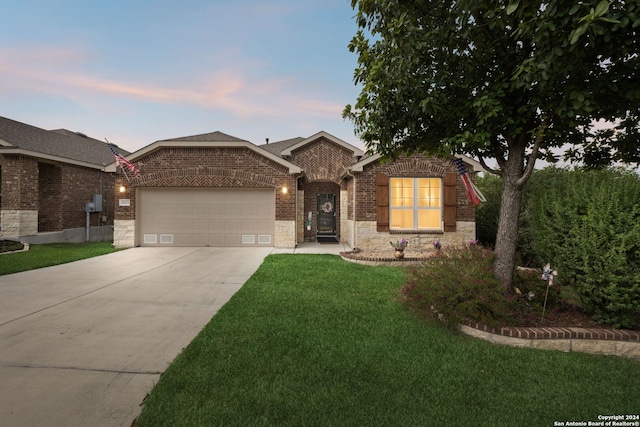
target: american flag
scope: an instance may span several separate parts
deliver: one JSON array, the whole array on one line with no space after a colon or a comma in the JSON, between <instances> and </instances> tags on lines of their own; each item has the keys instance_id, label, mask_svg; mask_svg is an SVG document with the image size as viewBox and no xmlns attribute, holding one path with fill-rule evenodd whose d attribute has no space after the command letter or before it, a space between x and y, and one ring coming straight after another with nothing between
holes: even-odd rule
<instances>
[{"instance_id":1,"label":"american flag","mask_svg":"<svg viewBox=\"0 0 640 427\"><path fill-rule=\"evenodd\" d=\"M113 144L109 143L106 145L108 145L115 159L116 167L120 166L123 170L129 171L133 173L135 177L140 177L141 173L139 167L134 164L130 162L116 150Z\"/></svg>"},{"instance_id":2,"label":"american flag","mask_svg":"<svg viewBox=\"0 0 640 427\"><path fill-rule=\"evenodd\" d=\"M467 169L463 162L462 158L456 158L454 162L459 174L461 177L464 183L470 198L470 203L474 206L478 205L482 202L487 201L480 191L475 185L468 175Z\"/></svg>"}]
</instances>

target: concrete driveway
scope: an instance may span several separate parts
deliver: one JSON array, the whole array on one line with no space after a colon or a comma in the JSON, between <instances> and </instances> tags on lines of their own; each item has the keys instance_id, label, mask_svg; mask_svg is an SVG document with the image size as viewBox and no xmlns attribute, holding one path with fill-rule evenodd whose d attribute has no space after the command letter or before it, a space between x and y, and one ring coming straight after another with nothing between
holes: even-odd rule
<instances>
[{"instance_id":1,"label":"concrete driveway","mask_svg":"<svg viewBox=\"0 0 640 427\"><path fill-rule=\"evenodd\" d=\"M136 248L78 262L0 277L0 426L129 426L141 410L140 404L169 364L255 271L273 248Z\"/></svg>"}]
</instances>

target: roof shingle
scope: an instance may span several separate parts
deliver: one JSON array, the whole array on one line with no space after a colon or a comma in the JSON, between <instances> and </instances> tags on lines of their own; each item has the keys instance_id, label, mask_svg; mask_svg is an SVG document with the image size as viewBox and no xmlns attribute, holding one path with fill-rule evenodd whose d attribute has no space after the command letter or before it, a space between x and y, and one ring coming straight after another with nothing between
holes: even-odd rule
<instances>
[{"instance_id":1,"label":"roof shingle","mask_svg":"<svg viewBox=\"0 0 640 427\"><path fill-rule=\"evenodd\" d=\"M113 156L106 143L82 134L63 129L49 131L6 118L0 116L0 139L10 145L0 143L0 155L4 148L16 148L31 152L45 154L65 159L73 160L98 165L106 165L113 162ZM128 151L118 148L119 152L124 155L130 154Z\"/></svg>"}]
</instances>

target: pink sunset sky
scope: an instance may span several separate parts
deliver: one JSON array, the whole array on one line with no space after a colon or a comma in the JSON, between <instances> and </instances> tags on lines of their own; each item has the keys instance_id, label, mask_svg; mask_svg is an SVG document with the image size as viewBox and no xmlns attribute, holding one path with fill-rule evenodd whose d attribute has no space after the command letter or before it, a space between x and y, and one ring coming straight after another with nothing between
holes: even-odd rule
<instances>
[{"instance_id":1,"label":"pink sunset sky","mask_svg":"<svg viewBox=\"0 0 640 427\"><path fill-rule=\"evenodd\" d=\"M97 2L73 0L27 0L3 5L3 24L0 29L0 116L46 129L63 128L84 133L96 139L107 139L132 152L158 140L219 131L259 144L297 137L307 137L322 130L361 148L362 144L354 134L352 124L340 117L344 105L355 102L359 90L352 81L357 59L346 47L357 28L349 0L287 0L259 1L145 0Z\"/></svg>"}]
</instances>

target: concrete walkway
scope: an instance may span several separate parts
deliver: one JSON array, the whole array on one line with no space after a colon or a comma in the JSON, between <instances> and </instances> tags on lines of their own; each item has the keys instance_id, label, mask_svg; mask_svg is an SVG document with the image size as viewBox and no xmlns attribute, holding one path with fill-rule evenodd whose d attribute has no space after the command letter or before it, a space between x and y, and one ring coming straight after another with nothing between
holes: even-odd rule
<instances>
[{"instance_id":1,"label":"concrete walkway","mask_svg":"<svg viewBox=\"0 0 640 427\"><path fill-rule=\"evenodd\" d=\"M0 426L129 426L141 410L140 405L169 364L255 271L273 248L135 248L68 264L0 277Z\"/></svg>"}]
</instances>

